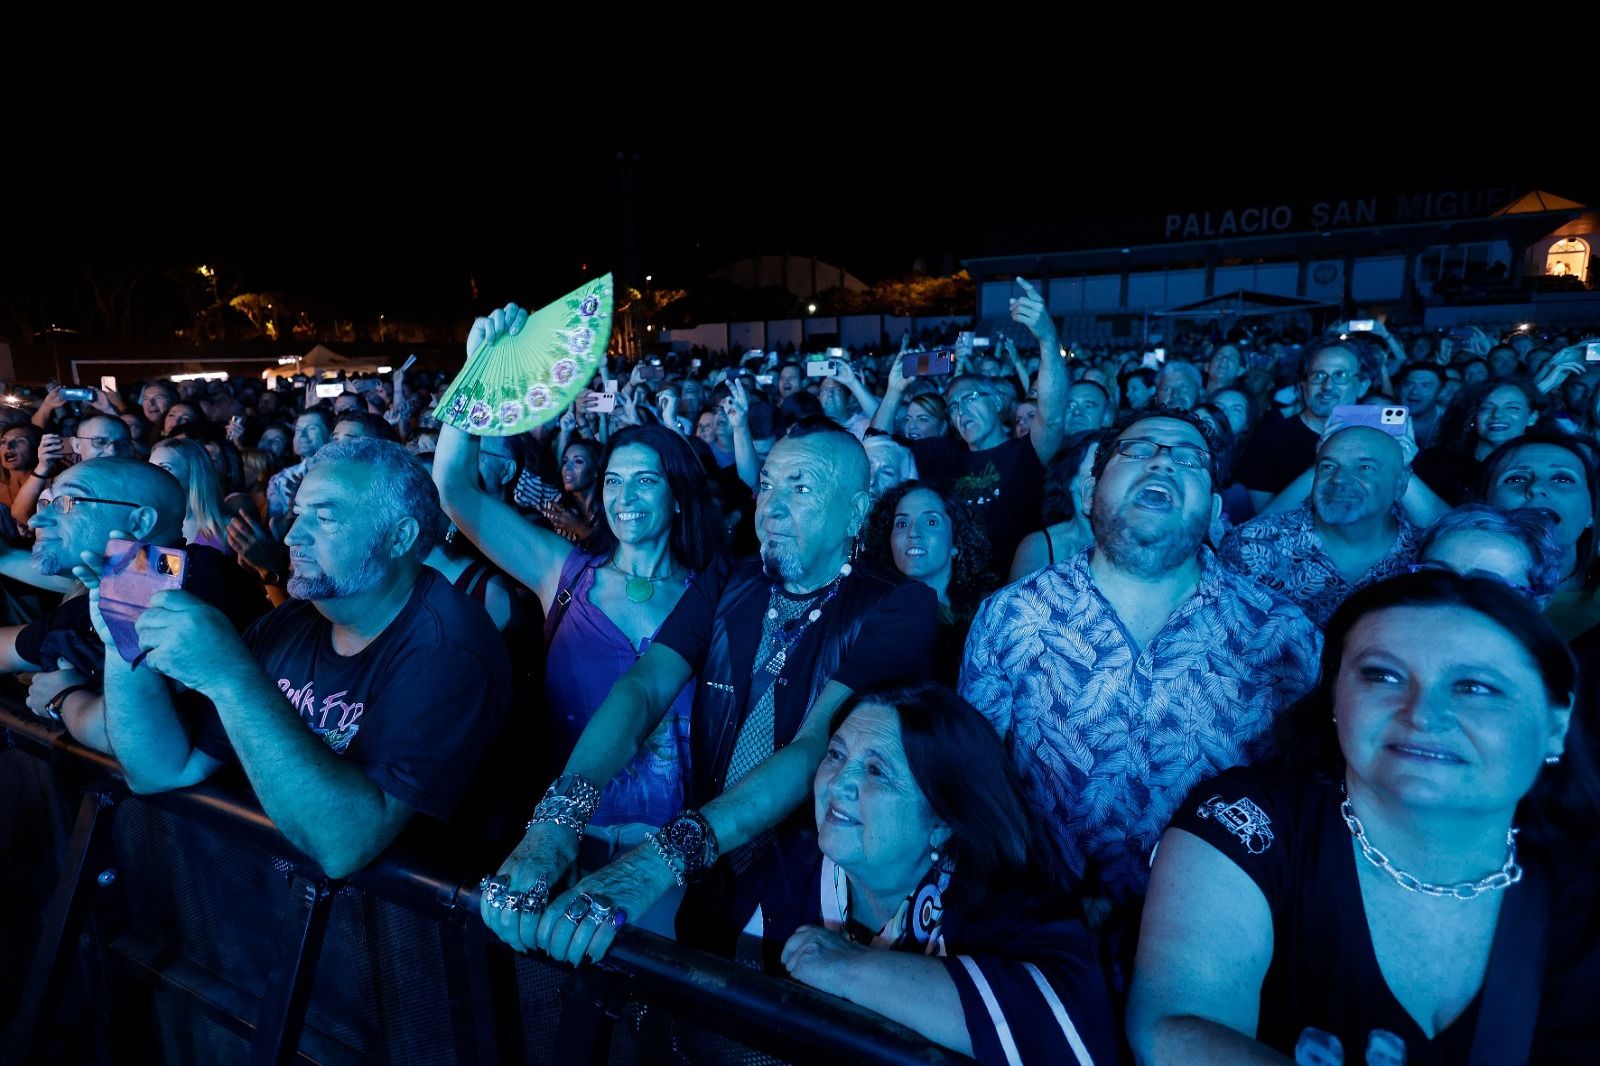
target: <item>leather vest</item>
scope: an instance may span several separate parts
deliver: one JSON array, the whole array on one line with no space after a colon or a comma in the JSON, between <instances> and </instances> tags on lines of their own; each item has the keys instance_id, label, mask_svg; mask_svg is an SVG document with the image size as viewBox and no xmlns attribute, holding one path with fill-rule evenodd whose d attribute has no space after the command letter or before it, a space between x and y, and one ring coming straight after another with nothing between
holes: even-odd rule
<instances>
[{"instance_id":1,"label":"leather vest","mask_svg":"<svg viewBox=\"0 0 1600 1066\"><path fill-rule=\"evenodd\" d=\"M692 780L689 806L699 807L723 793L736 737L750 709L749 697L772 581L763 574L759 558L741 562L730 577L717 604L710 644L698 678L691 723ZM896 572L868 562L857 562L817 622L809 626L788 652L785 669L773 684L775 748L782 748L794 739L807 712L854 645L869 612L905 579Z\"/></svg>"}]
</instances>

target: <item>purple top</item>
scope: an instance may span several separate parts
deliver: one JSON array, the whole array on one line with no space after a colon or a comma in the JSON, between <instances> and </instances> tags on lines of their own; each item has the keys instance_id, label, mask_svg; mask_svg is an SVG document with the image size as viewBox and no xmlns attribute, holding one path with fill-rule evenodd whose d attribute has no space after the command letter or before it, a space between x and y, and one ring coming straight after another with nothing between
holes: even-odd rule
<instances>
[{"instance_id":1,"label":"purple top","mask_svg":"<svg viewBox=\"0 0 1600 1066\"><path fill-rule=\"evenodd\" d=\"M563 563L559 588L571 590L571 599L548 648L545 691L561 762L570 754L584 729L617 680L648 649L655 636L645 637L637 651L617 626L589 598L594 583L597 557L574 549ZM667 713L638 754L604 789L593 825L643 823L659 827L683 809L689 758L689 725L695 687L692 679L677 695Z\"/></svg>"}]
</instances>

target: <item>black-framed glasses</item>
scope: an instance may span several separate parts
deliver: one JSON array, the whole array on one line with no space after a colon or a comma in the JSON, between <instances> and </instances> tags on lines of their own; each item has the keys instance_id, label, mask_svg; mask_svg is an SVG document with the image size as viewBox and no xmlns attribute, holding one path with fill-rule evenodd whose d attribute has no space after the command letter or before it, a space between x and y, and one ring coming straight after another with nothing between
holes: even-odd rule
<instances>
[{"instance_id":1,"label":"black-framed glasses","mask_svg":"<svg viewBox=\"0 0 1600 1066\"><path fill-rule=\"evenodd\" d=\"M93 503L115 505L136 508L145 505L128 501L61 494L39 501L40 508L52 508L58 513L63 515L70 514L77 505L83 503Z\"/></svg>"},{"instance_id":2,"label":"black-framed glasses","mask_svg":"<svg viewBox=\"0 0 1600 1066\"><path fill-rule=\"evenodd\" d=\"M1185 444L1170 445L1145 438L1125 438L1117 441L1114 446L1120 456L1136 460L1147 460L1164 451L1170 454L1174 463L1189 469L1210 470L1211 453L1204 448Z\"/></svg>"},{"instance_id":3,"label":"black-framed glasses","mask_svg":"<svg viewBox=\"0 0 1600 1066\"><path fill-rule=\"evenodd\" d=\"M1463 572L1438 561L1420 561L1407 565L1407 572L1411 574L1422 572L1443 572L1469 578L1484 578L1496 581L1531 599L1537 598L1535 591L1530 587L1509 581L1501 575L1491 571L1475 568Z\"/></svg>"}]
</instances>

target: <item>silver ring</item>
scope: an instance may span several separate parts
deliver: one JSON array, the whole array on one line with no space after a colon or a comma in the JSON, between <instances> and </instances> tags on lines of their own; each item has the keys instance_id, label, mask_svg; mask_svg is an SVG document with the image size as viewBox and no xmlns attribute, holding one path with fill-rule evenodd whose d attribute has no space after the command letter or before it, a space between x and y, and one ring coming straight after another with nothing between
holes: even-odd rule
<instances>
[{"instance_id":1,"label":"silver ring","mask_svg":"<svg viewBox=\"0 0 1600 1066\"><path fill-rule=\"evenodd\" d=\"M515 894L508 893L509 877L500 876L490 877L486 876L479 881L479 887L484 902L490 909L498 911L513 907L513 898Z\"/></svg>"},{"instance_id":2,"label":"silver ring","mask_svg":"<svg viewBox=\"0 0 1600 1066\"><path fill-rule=\"evenodd\" d=\"M593 921L600 925L606 924L611 918L616 909L614 904L605 897L599 896L591 896L591 906L586 916L587 920Z\"/></svg>"},{"instance_id":3,"label":"silver ring","mask_svg":"<svg viewBox=\"0 0 1600 1066\"><path fill-rule=\"evenodd\" d=\"M534 885L521 895L517 904L513 909L522 914L540 914L547 908L549 897L547 881L543 876L535 881Z\"/></svg>"},{"instance_id":4,"label":"silver ring","mask_svg":"<svg viewBox=\"0 0 1600 1066\"><path fill-rule=\"evenodd\" d=\"M575 924L580 924L589 913L593 905L593 898L587 893L582 893L566 906L564 917Z\"/></svg>"}]
</instances>

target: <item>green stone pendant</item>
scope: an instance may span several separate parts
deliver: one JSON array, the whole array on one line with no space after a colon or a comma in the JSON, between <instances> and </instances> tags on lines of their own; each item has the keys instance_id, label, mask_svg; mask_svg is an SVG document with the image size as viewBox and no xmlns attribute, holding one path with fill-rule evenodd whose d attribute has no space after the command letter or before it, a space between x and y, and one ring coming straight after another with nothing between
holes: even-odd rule
<instances>
[{"instance_id":1,"label":"green stone pendant","mask_svg":"<svg viewBox=\"0 0 1600 1066\"><path fill-rule=\"evenodd\" d=\"M654 582L647 578L634 576L628 579L625 586L625 594L631 602L642 603L649 601L654 595Z\"/></svg>"}]
</instances>

